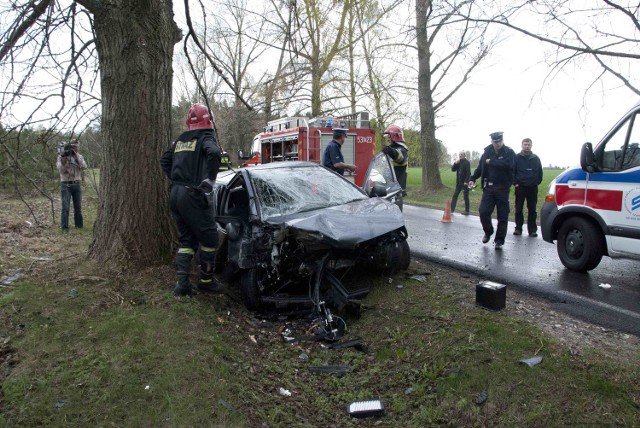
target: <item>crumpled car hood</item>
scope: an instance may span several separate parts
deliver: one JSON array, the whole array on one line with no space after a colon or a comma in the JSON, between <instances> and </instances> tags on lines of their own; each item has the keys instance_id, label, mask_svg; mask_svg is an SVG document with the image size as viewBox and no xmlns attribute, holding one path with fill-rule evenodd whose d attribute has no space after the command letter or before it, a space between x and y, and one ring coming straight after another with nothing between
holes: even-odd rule
<instances>
[{"instance_id":1,"label":"crumpled car hood","mask_svg":"<svg viewBox=\"0 0 640 428\"><path fill-rule=\"evenodd\" d=\"M371 198L337 206L301 213L278 217L268 218L267 223L279 225L283 224L292 229L308 232L322 234L324 238L334 242L337 247L353 248L358 244L388 233L404 226L404 219L402 213L396 205L379 198Z\"/></svg>"}]
</instances>

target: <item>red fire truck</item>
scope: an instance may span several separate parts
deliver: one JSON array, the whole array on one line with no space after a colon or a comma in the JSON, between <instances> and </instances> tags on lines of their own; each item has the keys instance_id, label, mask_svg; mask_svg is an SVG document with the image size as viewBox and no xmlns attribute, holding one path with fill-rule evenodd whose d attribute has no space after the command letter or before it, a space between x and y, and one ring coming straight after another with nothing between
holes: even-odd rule
<instances>
[{"instance_id":1,"label":"red fire truck","mask_svg":"<svg viewBox=\"0 0 640 428\"><path fill-rule=\"evenodd\" d=\"M355 185L362 186L367 169L375 153L375 131L370 128L369 114L365 111L349 115L337 117L327 117L310 119L305 117L289 117L270 121L260 134L255 136L249 157L239 156L245 161L242 166L248 166L279 161L302 160L321 163L325 147L332 139L333 128L342 128L347 129L347 138L341 149L345 162L354 164L358 167L355 176Z\"/></svg>"}]
</instances>

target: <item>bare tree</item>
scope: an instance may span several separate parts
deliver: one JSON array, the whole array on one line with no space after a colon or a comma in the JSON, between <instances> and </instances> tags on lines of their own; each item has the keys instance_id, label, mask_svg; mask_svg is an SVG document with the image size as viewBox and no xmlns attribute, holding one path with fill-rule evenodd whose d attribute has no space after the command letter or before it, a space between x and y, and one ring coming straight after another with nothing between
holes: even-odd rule
<instances>
[{"instance_id":1,"label":"bare tree","mask_svg":"<svg viewBox=\"0 0 640 428\"><path fill-rule=\"evenodd\" d=\"M436 113L468 80L472 72L482 60L486 58L495 42L486 40L486 24L479 24L469 19L481 11L476 8L474 0L448 1L416 0L416 32L418 63L418 88L422 157L422 192L434 191L442 187L442 183L439 170L441 153L441 144L436 138Z\"/></svg>"},{"instance_id":2,"label":"bare tree","mask_svg":"<svg viewBox=\"0 0 640 428\"><path fill-rule=\"evenodd\" d=\"M505 27L547 44L555 48L555 55L548 56L547 61L552 65L550 75L563 69L570 64L581 65L585 62L595 63L602 71L593 77L592 86L599 82L603 76L611 76L621 85L640 95L640 81L637 68L640 57L640 3L627 1L599 0L583 2L554 0L517 1L491 18L480 19L476 22L490 23Z\"/></svg>"},{"instance_id":3,"label":"bare tree","mask_svg":"<svg viewBox=\"0 0 640 428\"><path fill-rule=\"evenodd\" d=\"M366 0L353 0L347 16L345 45L347 46L345 59L336 61L336 66L330 71L336 78L332 83L333 89L339 97L348 99L352 114L365 106L374 106L378 126L383 126L386 112L383 113L381 99L385 97L394 97L391 93L393 80L397 78L398 71L393 57L398 53L385 48L383 42L391 37L397 38L397 34L389 35L390 32L386 25L394 22L394 9L400 5L401 1L393 0L389 3ZM348 71L341 73L344 68ZM347 65L342 67L343 62Z\"/></svg>"},{"instance_id":4,"label":"bare tree","mask_svg":"<svg viewBox=\"0 0 640 428\"><path fill-rule=\"evenodd\" d=\"M411 85L406 83L403 71L405 67L401 58L408 56L406 52L410 42L406 40L407 34L400 34L397 17L402 15L395 11L401 2L394 2L377 11L377 3L366 1L355 1L353 11L355 16L357 31L361 36L362 56L360 62L364 62L365 74L362 79L358 79L363 88L364 95L368 97L375 117L376 134L379 140L388 123L399 116L406 116L406 106L402 101L413 95L413 91L406 88Z\"/></svg>"},{"instance_id":5,"label":"bare tree","mask_svg":"<svg viewBox=\"0 0 640 428\"><path fill-rule=\"evenodd\" d=\"M309 100L311 107L311 116L318 116L322 114L323 88L327 85L327 81L323 79L336 56L347 48L343 40L347 13L351 5L351 0L345 0L335 3L318 0L297 0L289 2L295 11L295 23L289 36L291 43L293 54L304 62L299 65L310 78L310 95Z\"/></svg>"},{"instance_id":6,"label":"bare tree","mask_svg":"<svg viewBox=\"0 0 640 428\"><path fill-rule=\"evenodd\" d=\"M170 139L170 129L166 125L170 120L173 48L181 34L173 19L173 3L167 0L82 0L62 2L42 1L13 2L10 8L0 12L11 17L12 24L0 37L0 58L2 70L11 75L3 89L2 120L13 124L17 115L23 124L45 124L51 129L78 129L99 116L104 145L98 212L90 255L101 261L128 261L140 266L168 258L172 251L171 223L167 210L166 184L157 162L164 147ZM24 113L17 100L31 99L29 112ZM42 85L48 85L53 89L43 92Z\"/></svg>"}]
</instances>

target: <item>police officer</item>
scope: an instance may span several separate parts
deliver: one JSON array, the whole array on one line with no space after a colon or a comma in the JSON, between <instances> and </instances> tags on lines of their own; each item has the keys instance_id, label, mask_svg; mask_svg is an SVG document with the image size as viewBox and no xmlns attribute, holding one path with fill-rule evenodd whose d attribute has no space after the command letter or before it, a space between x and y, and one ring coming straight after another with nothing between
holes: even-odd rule
<instances>
[{"instance_id":1,"label":"police officer","mask_svg":"<svg viewBox=\"0 0 640 428\"><path fill-rule=\"evenodd\" d=\"M333 128L333 138L326 147L323 156L322 165L332 170L340 175L344 175L344 171L348 170L355 173L357 165L345 163L341 148L346 140L347 130L339 128Z\"/></svg>"},{"instance_id":2,"label":"police officer","mask_svg":"<svg viewBox=\"0 0 640 428\"><path fill-rule=\"evenodd\" d=\"M408 155L408 148L404 141L402 129L398 126L392 124L386 128L383 134L385 146L382 151L391 158L396 177L403 190L403 195L406 195L407 169L409 156Z\"/></svg>"},{"instance_id":3,"label":"police officer","mask_svg":"<svg viewBox=\"0 0 640 428\"><path fill-rule=\"evenodd\" d=\"M172 182L170 197L170 207L172 216L177 225L179 236L179 247L176 258L177 284L173 293L181 296L194 294L189 279L192 258L200 247L200 276L197 288L202 291L220 293L224 288L213 280L213 271L217 241L217 232L212 205L207 194L211 192L219 169L222 151L216 139L211 115L207 107L201 104L195 104L188 110L186 122L189 131L182 133L168 150L164 152L160 161L162 169Z\"/></svg>"},{"instance_id":4,"label":"police officer","mask_svg":"<svg viewBox=\"0 0 640 428\"><path fill-rule=\"evenodd\" d=\"M481 178L483 193L479 209L480 220L484 231L483 243L487 243L494 232L491 218L494 208L497 208L497 217L498 221L496 235L494 241L496 249L501 249L504 244L508 223L508 215L510 210L509 199L510 188L513 181L513 170L515 153L512 149L504 145L503 132L495 132L490 135L492 144L486 147L477 168L470 178L468 185L473 189L476 178Z\"/></svg>"},{"instance_id":5,"label":"police officer","mask_svg":"<svg viewBox=\"0 0 640 428\"><path fill-rule=\"evenodd\" d=\"M537 211L538 185L542 182L543 176L543 170L539 157L532 152L532 140L529 138L524 138L521 143L522 151L515 156L514 173L515 199L515 222L516 226L513 235L521 235L524 222L523 208L526 200L528 214L527 219L527 230L530 237L537 237L537 227L536 223Z\"/></svg>"}]
</instances>

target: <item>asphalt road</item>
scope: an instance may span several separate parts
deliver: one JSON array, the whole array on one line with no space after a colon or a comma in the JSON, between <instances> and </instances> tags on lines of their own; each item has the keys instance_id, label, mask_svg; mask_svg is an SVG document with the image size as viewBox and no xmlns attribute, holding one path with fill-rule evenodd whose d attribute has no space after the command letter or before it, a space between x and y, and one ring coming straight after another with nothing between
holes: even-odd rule
<instances>
[{"instance_id":1,"label":"asphalt road","mask_svg":"<svg viewBox=\"0 0 640 428\"><path fill-rule=\"evenodd\" d=\"M597 268L585 274L569 271L562 265L557 255L555 245L542 240L540 232L537 238L530 237L525 233L521 236L513 236L514 224L510 222L506 241L502 250L495 250L491 239L486 245L481 243L483 232L477 215L464 216L455 213L450 224L442 222L443 211L424 208L405 204L403 209L412 256L425 259L475 274L484 279L507 284L507 297L509 288L519 289L549 299L557 309L597 324L640 336L640 261L604 258ZM610 288L603 288L600 284L609 284Z\"/></svg>"}]
</instances>

